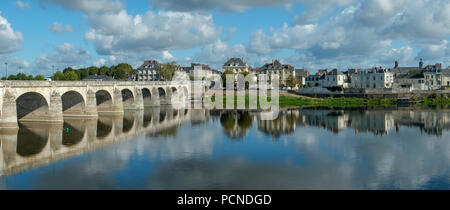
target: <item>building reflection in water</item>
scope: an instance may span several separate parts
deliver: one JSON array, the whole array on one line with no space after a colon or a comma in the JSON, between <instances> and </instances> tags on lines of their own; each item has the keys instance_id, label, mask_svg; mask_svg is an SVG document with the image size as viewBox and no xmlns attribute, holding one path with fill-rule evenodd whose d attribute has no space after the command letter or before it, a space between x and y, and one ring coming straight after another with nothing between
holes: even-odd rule
<instances>
[{"instance_id":1,"label":"building reflection in water","mask_svg":"<svg viewBox=\"0 0 450 210\"><path fill-rule=\"evenodd\" d=\"M427 134L441 136L443 131L450 129L450 110L358 110L343 110L321 109L298 109L294 110L281 111L277 119L267 121L258 119L258 129L262 132L275 138L279 138L283 134L288 135L294 132L297 125L302 126L309 126L321 128L337 134L345 129L354 129L355 134L366 133L383 136L394 130L398 132L401 126L413 127L417 127L423 132Z\"/></svg>"}]
</instances>

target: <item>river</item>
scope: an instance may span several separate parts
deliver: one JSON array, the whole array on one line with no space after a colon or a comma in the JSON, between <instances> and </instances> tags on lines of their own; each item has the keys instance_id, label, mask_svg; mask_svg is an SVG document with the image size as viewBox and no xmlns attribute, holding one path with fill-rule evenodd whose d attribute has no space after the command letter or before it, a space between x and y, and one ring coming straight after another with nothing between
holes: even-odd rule
<instances>
[{"instance_id":1,"label":"river","mask_svg":"<svg viewBox=\"0 0 450 210\"><path fill-rule=\"evenodd\" d=\"M249 190L272 189L450 189L450 110L376 109L367 110L359 109L336 110L328 109L294 109L281 111L276 120L261 120L261 112L251 111L188 110L163 107L128 112L122 115L102 115L97 119L65 119L64 124L21 123L18 131L0 133L0 189L192 189L197 190L208 189Z\"/></svg>"}]
</instances>

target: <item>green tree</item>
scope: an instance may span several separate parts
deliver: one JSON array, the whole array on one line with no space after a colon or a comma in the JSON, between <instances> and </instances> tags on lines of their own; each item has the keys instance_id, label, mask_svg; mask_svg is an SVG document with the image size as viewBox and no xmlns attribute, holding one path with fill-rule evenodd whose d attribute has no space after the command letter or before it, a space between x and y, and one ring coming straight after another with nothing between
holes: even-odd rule
<instances>
[{"instance_id":1,"label":"green tree","mask_svg":"<svg viewBox=\"0 0 450 210\"><path fill-rule=\"evenodd\" d=\"M98 70L98 74L101 75L107 75L107 74L109 70L109 68L105 66L103 66Z\"/></svg>"},{"instance_id":2,"label":"green tree","mask_svg":"<svg viewBox=\"0 0 450 210\"><path fill-rule=\"evenodd\" d=\"M297 86L297 82L294 76L292 75L291 74L288 78L287 82L287 86L292 88Z\"/></svg>"},{"instance_id":3,"label":"green tree","mask_svg":"<svg viewBox=\"0 0 450 210\"><path fill-rule=\"evenodd\" d=\"M46 78L42 75L38 75L33 79L36 80L43 80Z\"/></svg>"},{"instance_id":4,"label":"green tree","mask_svg":"<svg viewBox=\"0 0 450 210\"><path fill-rule=\"evenodd\" d=\"M15 75L10 75L8 78L8 80L17 80L17 76Z\"/></svg>"},{"instance_id":5,"label":"green tree","mask_svg":"<svg viewBox=\"0 0 450 210\"><path fill-rule=\"evenodd\" d=\"M235 73L234 72L230 70L227 70L223 72L222 77L223 83L225 87L227 83L226 84L226 79L227 75L235 75Z\"/></svg>"},{"instance_id":6,"label":"green tree","mask_svg":"<svg viewBox=\"0 0 450 210\"><path fill-rule=\"evenodd\" d=\"M175 62L171 62L173 63L160 64L158 67L158 71L160 79L160 80L165 81L171 81L177 68L177 66Z\"/></svg>"},{"instance_id":7,"label":"green tree","mask_svg":"<svg viewBox=\"0 0 450 210\"><path fill-rule=\"evenodd\" d=\"M86 69L88 77L90 75L98 75L99 73L99 68L95 66L92 66Z\"/></svg>"},{"instance_id":8,"label":"green tree","mask_svg":"<svg viewBox=\"0 0 450 210\"><path fill-rule=\"evenodd\" d=\"M52 78L52 80L58 81L65 80L65 76L63 72L62 74L62 72L58 70L51 78Z\"/></svg>"},{"instance_id":9,"label":"green tree","mask_svg":"<svg viewBox=\"0 0 450 210\"><path fill-rule=\"evenodd\" d=\"M115 78L122 79L127 79L133 75L134 74L134 70L133 70L132 66L126 63L121 63L116 67L115 72L121 76Z\"/></svg>"},{"instance_id":10,"label":"green tree","mask_svg":"<svg viewBox=\"0 0 450 210\"><path fill-rule=\"evenodd\" d=\"M68 71L64 73L64 80L69 81L75 81L79 80L79 78L78 74L74 71Z\"/></svg>"}]
</instances>

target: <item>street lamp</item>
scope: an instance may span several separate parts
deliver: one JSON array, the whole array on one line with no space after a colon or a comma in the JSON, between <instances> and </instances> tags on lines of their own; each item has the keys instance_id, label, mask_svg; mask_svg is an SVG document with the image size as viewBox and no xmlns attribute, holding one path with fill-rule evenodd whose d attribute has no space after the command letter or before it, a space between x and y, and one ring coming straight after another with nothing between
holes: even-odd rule
<instances>
[{"instance_id":1,"label":"street lamp","mask_svg":"<svg viewBox=\"0 0 450 210\"><path fill-rule=\"evenodd\" d=\"M6 70L6 78L8 78L8 64L9 63L5 62Z\"/></svg>"}]
</instances>

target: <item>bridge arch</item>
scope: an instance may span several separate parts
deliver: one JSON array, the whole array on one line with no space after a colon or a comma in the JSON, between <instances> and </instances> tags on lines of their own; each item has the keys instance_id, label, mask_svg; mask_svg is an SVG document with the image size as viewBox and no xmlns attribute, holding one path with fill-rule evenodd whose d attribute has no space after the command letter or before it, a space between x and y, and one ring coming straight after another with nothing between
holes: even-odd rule
<instances>
[{"instance_id":1,"label":"bridge arch","mask_svg":"<svg viewBox=\"0 0 450 210\"><path fill-rule=\"evenodd\" d=\"M61 96L62 104L63 109L62 109L64 116L80 115L84 115L86 111L86 102L84 98L79 92L75 91L68 91Z\"/></svg>"},{"instance_id":2,"label":"bridge arch","mask_svg":"<svg viewBox=\"0 0 450 210\"><path fill-rule=\"evenodd\" d=\"M21 121L42 121L43 117L48 116L49 112L49 104L46 99L42 94L35 92L28 92L21 95L16 99L16 103L17 119Z\"/></svg>"},{"instance_id":3,"label":"bridge arch","mask_svg":"<svg viewBox=\"0 0 450 210\"><path fill-rule=\"evenodd\" d=\"M156 90L158 90L160 105L166 105L170 104L170 97L169 93L170 89L168 90L167 90L162 87L158 87L158 89Z\"/></svg>"},{"instance_id":4,"label":"bridge arch","mask_svg":"<svg viewBox=\"0 0 450 210\"><path fill-rule=\"evenodd\" d=\"M124 109L132 109L136 108L135 101L135 97L133 93L130 89L129 89L126 88L121 91L122 95L122 101Z\"/></svg>"},{"instance_id":5,"label":"bridge arch","mask_svg":"<svg viewBox=\"0 0 450 210\"><path fill-rule=\"evenodd\" d=\"M171 90L172 96L176 96L178 93L178 89L175 87L171 87Z\"/></svg>"},{"instance_id":6,"label":"bridge arch","mask_svg":"<svg viewBox=\"0 0 450 210\"><path fill-rule=\"evenodd\" d=\"M143 88L142 91L143 100L144 106L148 106L151 105L152 98L152 94L150 90L151 89L145 88Z\"/></svg>"},{"instance_id":7,"label":"bridge arch","mask_svg":"<svg viewBox=\"0 0 450 210\"><path fill-rule=\"evenodd\" d=\"M98 113L99 112L111 111L112 106L113 108L113 103L112 96L108 91L104 90L100 90L96 92L96 100Z\"/></svg>"}]
</instances>

